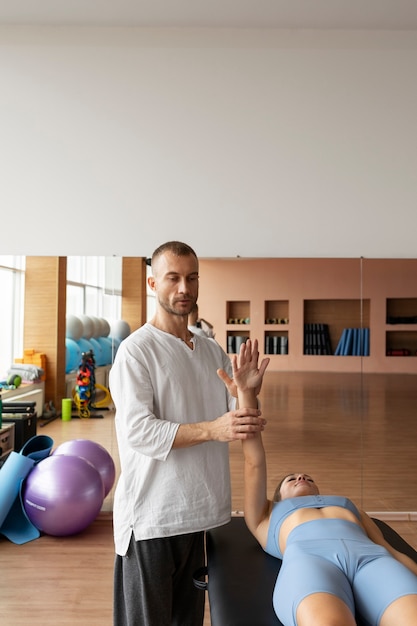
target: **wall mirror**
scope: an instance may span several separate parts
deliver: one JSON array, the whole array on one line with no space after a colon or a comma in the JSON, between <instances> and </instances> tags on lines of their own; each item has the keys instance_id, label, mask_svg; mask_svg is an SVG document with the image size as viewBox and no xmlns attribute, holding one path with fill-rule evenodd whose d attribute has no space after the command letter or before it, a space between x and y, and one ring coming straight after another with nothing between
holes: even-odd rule
<instances>
[{"instance_id":1,"label":"wall mirror","mask_svg":"<svg viewBox=\"0 0 417 626\"><path fill-rule=\"evenodd\" d=\"M374 352L374 360L381 371L377 373L369 367L365 356L361 363L361 400L362 494L364 510L393 512L408 514L416 510L415 495L417 491L417 459L415 453L417 429L415 418L415 408L417 404L416 376L417 370L417 305L416 290L417 264L416 259L365 259L362 264L362 294L371 301L370 314L371 331L376 334L370 346Z\"/></svg>"},{"instance_id":2,"label":"wall mirror","mask_svg":"<svg viewBox=\"0 0 417 626\"><path fill-rule=\"evenodd\" d=\"M414 289L417 259L204 259L200 260L200 314L214 324L217 340L227 352L243 336L258 337L263 351L272 358L261 403L270 416L266 444L270 464L269 479L272 487L284 472L302 469L315 476L323 493L343 493L371 512L407 513L416 509L411 495L417 493L417 462L414 451L416 430L414 412L417 405L415 378L417 371L417 297ZM122 285L123 259L119 257L68 257L67 314L93 316L111 321L122 319ZM117 459L117 448L113 420L91 420L92 435ZM331 354L307 354L313 342L307 335L323 325L328 326ZM362 333L361 348L351 346L350 352L334 356L346 328ZM110 364L96 368L98 381L107 386ZM234 492L233 509L243 509L242 484ZM240 448L231 445L231 458L239 476ZM149 319L154 311L153 296L143 287ZM68 395L74 384L74 372L66 374ZM131 260L133 281L143 280ZM97 297L97 275L103 288L102 299ZM113 490L106 499L106 507L112 509Z\"/></svg>"},{"instance_id":3,"label":"wall mirror","mask_svg":"<svg viewBox=\"0 0 417 626\"><path fill-rule=\"evenodd\" d=\"M411 511L415 509L410 493L416 493L416 460L413 452L416 430L412 417L416 405L415 376L417 366L415 341L417 305L414 288L417 265L414 259L336 259L202 260L200 270L200 314L209 317L216 330L216 338L227 350L229 339L247 335L258 338L266 350L266 339L275 338L275 345L284 336L289 354L272 354L262 403L270 421L265 438L269 462L270 491L286 471L307 471L317 480L323 493L339 493L347 495L369 512ZM308 329L328 325L332 355L306 354ZM338 355L334 355L346 330L353 335ZM232 446L232 462L239 466L241 454L238 446ZM411 473L410 489L403 487L403 478L408 467ZM240 488L234 504L238 510L243 506ZM408 352L399 352L404 346Z\"/></svg>"}]
</instances>

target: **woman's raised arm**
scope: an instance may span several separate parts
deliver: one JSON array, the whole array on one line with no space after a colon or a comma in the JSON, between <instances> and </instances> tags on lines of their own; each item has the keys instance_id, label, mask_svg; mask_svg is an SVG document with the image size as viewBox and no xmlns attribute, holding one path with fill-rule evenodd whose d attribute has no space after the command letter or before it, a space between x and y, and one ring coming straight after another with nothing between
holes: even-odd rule
<instances>
[{"instance_id":1,"label":"woman's raised arm","mask_svg":"<svg viewBox=\"0 0 417 626\"><path fill-rule=\"evenodd\" d=\"M246 523L249 529L264 548L266 544L269 518L272 504L267 497L267 481L266 458L262 439L262 435L259 431L252 437L242 441L242 447L244 458L244 514ZM262 382L263 376L269 362L268 358L264 359L258 368L259 354L257 340L252 343L249 339L241 348L239 355L232 356L233 378L237 387L238 401L239 407L254 408L258 406L256 391Z\"/></svg>"}]
</instances>

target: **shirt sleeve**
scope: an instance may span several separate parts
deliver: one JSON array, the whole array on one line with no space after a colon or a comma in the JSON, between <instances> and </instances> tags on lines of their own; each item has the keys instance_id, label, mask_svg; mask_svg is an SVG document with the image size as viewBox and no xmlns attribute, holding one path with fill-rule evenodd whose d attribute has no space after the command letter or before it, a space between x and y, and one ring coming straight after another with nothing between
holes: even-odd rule
<instances>
[{"instance_id":1,"label":"shirt sleeve","mask_svg":"<svg viewBox=\"0 0 417 626\"><path fill-rule=\"evenodd\" d=\"M123 358L116 359L110 372L110 390L116 409L116 426L118 433L128 446L137 452L158 460L165 460L171 449L180 423L158 418L153 411L153 391L149 375L145 367L135 359L125 354Z\"/></svg>"}]
</instances>

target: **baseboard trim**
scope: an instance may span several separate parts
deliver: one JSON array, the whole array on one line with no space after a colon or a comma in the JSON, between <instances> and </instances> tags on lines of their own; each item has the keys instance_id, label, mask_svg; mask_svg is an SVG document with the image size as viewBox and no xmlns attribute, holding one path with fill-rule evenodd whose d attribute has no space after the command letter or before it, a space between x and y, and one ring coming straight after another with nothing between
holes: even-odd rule
<instances>
[{"instance_id":1,"label":"baseboard trim","mask_svg":"<svg viewBox=\"0 0 417 626\"><path fill-rule=\"evenodd\" d=\"M377 518L384 521L398 521L417 522L417 511L375 511L371 512L367 512L369 516Z\"/></svg>"}]
</instances>

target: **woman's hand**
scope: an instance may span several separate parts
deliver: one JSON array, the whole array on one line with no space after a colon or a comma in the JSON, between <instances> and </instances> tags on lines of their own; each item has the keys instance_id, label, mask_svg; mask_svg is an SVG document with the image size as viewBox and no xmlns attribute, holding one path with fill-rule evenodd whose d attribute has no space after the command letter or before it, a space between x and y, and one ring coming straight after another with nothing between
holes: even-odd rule
<instances>
[{"instance_id":1,"label":"woman's hand","mask_svg":"<svg viewBox=\"0 0 417 626\"><path fill-rule=\"evenodd\" d=\"M231 360L233 373L233 379L239 391L254 390L257 396L261 388L264 374L270 360L269 358L264 358L259 366L258 364L259 360L258 341L256 339L252 342L249 338L246 343L242 344L238 355L233 355Z\"/></svg>"},{"instance_id":2,"label":"woman's hand","mask_svg":"<svg viewBox=\"0 0 417 626\"><path fill-rule=\"evenodd\" d=\"M246 380L245 388L254 388L255 395L258 395L262 386L263 376L270 359L264 358L259 369L258 368L259 353L258 348L258 341L254 339L253 346L251 340L247 340L247 342L241 346L239 355L232 355L231 360L233 371L233 378L230 378L225 370L221 369L217 370L218 375L224 383L232 397L237 397L237 393L238 381L234 378L238 375L240 385L245 376L250 378L249 386ZM252 383L255 387L251 387Z\"/></svg>"}]
</instances>

